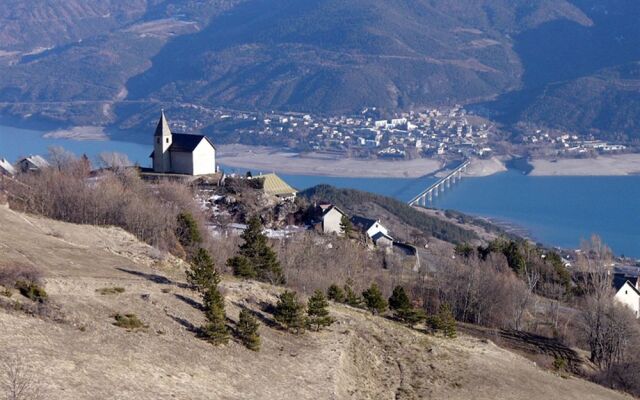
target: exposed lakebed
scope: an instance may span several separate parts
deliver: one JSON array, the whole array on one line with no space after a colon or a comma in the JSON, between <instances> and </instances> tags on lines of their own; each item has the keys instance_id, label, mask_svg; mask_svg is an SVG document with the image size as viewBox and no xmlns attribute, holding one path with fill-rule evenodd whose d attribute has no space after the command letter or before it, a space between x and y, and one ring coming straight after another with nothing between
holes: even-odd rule
<instances>
[{"instance_id":1,"label":"exposed lakebed","mask_svg":"<svg viewBox=\"0 0 640 400\"><path fill-rule=\"evenodd\" d=\"M640 258L640 176L569 176L547 177L526 175L514 169L487 177L464 179L453 188L438 198L434 206L438 208L458 210L469 214L487 217L524 227L535 240L546 244L571 248L579 246L581 240L597 234L619 254ZM77 154L87 154L92 160L102 151L115 151L127 154L132 161L148 166L151 145L122 141L77 141L64 139L42 138L43 132L0 126L0 156L14 162L19 156L33 154L46 154L48 146L60 146ZM299 189L304 189L321 183L373 192L407 201L435 181L434 177L411 178L353 178L281 174L291 185Z\"/></svg>"}]
</instances>

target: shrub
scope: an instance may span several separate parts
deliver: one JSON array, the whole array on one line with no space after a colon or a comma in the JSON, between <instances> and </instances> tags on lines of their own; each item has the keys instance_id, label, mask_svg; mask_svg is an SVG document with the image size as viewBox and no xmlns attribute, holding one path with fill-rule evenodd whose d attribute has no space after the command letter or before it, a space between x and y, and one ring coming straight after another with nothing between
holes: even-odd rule
<instances>
[{"instance_id":1,"label":"shrub","mask_svg":"<svg viewBox=\"0 0 640 400\"><path fill-rule=\"evenodd\" d=\"M342 288L335 284L332 284L327 290L327 295L328 299L336 302L341 303L345 302L345 294Z\"/></svg>"},{"instance_id":2,"label":"shrub","mask_svg":"<svg viewBox=\"0 0 640 400\"><path fill-rule=\"evenodd\" d=\"M276 304L274 318L278 322L285 328L288 330L292 330L299 334L304 328L305 319L303 314L304 306L298 301L296 292L286 291L279 296L278 304Z\"/></svg>"},{"instance_id":3,"label":"shrub","mask_svg":"<svg viewBox=\"0 0 640 400\"><path fill-rule=\"evenodd\" d=\"M258 332L259 323L249 310L243 309L240 313L237 328L237 335L244 346L253 351L259 351L260 347L260 336Z\"/></svg>"},{"instance_id":4,"label":"shrub","mask_svg":"<svg viewBox=\"0 0 640 400\"><path fill-rule=\"evenodd\" d=\"M307 308L308 324L313 330L314 326L317 332L323 327L331 325L334 321L332 317L329 316L328 303L326 298L321 290L316 290L311 298L309 298Z\"/></svg>"},{"instance_id":5,"label":"shrub","mask_svg":"<svg viewBox=\"0 0 640 400\"><path fill-rule=\"evenodd\" d=\"M124 293L125 289L121 287L104 287L106 288L102 288L96 289L96 292L102 295L108 295Z\"/></svg>"},{"instance_id":6,"label":"shrub","mask_svg":"<svg viewBox=\"0 0 640 400\"><path fill-rule=\"evenodd\" d=\"M474 249L470 244L466 243L460 243L455 246L455 253L460 256L468 259L469 258L474 255Z\"/></svg>"},{"instance_id":7,"label":"shrub","mask_svg":"<svg viewBox=\"0 0 640 400\"><path fill-rule=\"evenodd\" d=\"M10 206L15 209L77 224L108 225L121 227L149 244L170 250L181 248L177 236L177 215L182 210L189 210L194 217L199 211L190 190L186 185L173 182L162 182L152 185L142 181L135 170L130 169L113 172L106 171L97 179L87 184L90 170L83 161L67 161L65 168L45 168L38 174L23 174L16 178L25 185L11 185Z\"/></svg>"},{"instance_id":8,"label":"shrub","mask_svg":"<svg viewBox=\"0 0 640 400\"><path fill-rule=\"evenodd\" d=\"M0 286L7 287L5 288L15 287L17 282L21 281L26 282L32 282L38 284L41 282L41 275L39 271L32 266L24 265L14 265L10 266L0 266Z\"/></svg>"},{"instance_id":9,"label":"shrub","mask_svg":"<svg viewBox=\"0 0 640 400\"><path fill-rule=\"evenodd\" d=\"M411 327L427 319L426 313L422 309L410 308L401 309L396 311L395 316L401 321Z\"/></svg>"},{"instance_id":10,"label":"shrub","mask_svg":"<svg viewBox=\"0 0 640 400\"><path fill-rule=\"evenodd\" d=\"M112 324L130 331L149 328L134 314L116 314L113 317L116 321Z\"/></svg>"},{"instance_id":11,"label":"shrub","mask_svg":"<svg viewBox=\"0 0 640 400\"><path fill-rule=\"evenodd\" d=\"M387 307L387 303L383 297L382 293L376 283L372 283L369 289L362 292L362 296L364 299L366 307L374 314L378 314L384 312Z\"/></svg>"},{"instance_id":12,"label":"shrub","mask_svg":"<svg viewBox=\"0 0 640 400\"><path fill-rule=\"evenodd\" d=\"M428 327L435 331L438 331L442 329L442 323L438 315L428 315L426 319L426 323Z\"/></svg>"},{"instance_id":13,"label":"shrub","mask_svg":"<svg viewBox=\"0 0 640 400\"><path fill-rule=\"evenodd\" d=\"M225 344L228 342L229 334L226 324L226 319L224 299L217 286L218 285L210 285L205 291L203 295L203 301L207 322L201 329L202 335L206 340L215 345Z\"/></svg>"},{"instance_id":14,"label":"shrub","mask_svg":"<svg viewBox=\"0 0 640 400\"><path fill-rule=\"evenodd\" d=\"M553 363L553 367L556 371L561 372L565 371L567 367L567 360L564 358L560 356L556 356L554 359Z\"/></svg>"},{"instance_id":15,"label":"shrub","mask_svg":"<svg viewBox=\"0 0 640 400\"><path fill-rule=\"evenodd\" d=\"M351 220L345 215L344 214L341 218L340 226L342 233L346 238L350 238L353 230L353 226Z\"/></svg>"},{"instance_id":16,"label":"shrub","mask_svg":"<svg viewBox=\"0 0 640 400\"><path fill-rule=\"evenodd\" d=\"M15 285L16 289L18 289L21 294L31 300L36 302L43 303L47 300L48 296L45 290L37 284L33 282L22 281L18 281Z\"/></svg>"},{"instance_id":17,"label":"shrub","mask_svg":"<svg viewBox=\"0 0 640 400\"><path fill-rule=\"evenodd\" d=\"M250 260L243 256L235 256L227 260L227 266L232 269L234 276L235 276L247 279L256 279L257 275L256 271Z\"/></svg>"},{"instance_id":18,"label":"shrub","mask_svg":"<svg viewBox=\"0 0 640 400\"><path fill-rule=\"evenodd\" d=\"M193 287L202 292L213 285L214 286L220 282L220 278L217 272L213 261L209 253L206 249L200 248L192 258L190 264L190 269L186 273L188 283Z\"/></svg>"}]
</instances>

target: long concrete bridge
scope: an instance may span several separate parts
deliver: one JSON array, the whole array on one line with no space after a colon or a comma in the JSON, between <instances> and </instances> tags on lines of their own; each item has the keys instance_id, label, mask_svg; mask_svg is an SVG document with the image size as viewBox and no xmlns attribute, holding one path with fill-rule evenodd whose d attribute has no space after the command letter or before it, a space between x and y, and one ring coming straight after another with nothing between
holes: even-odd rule
<instances>
[{"instance_id":1,"label":"long concrete bridge","mask_svg":"<svg viewBox=\"0 0 640 400\"><path fill-rule=\"evenodd\" d=\"M428 203L432 203L435 197L436 198L453 184L462 179L462 175L467 169L471 162L470 160L466 160L447 175L410 200L408 204L411 206L419 206L426 207Z\"/></svg>"}]
</instances>

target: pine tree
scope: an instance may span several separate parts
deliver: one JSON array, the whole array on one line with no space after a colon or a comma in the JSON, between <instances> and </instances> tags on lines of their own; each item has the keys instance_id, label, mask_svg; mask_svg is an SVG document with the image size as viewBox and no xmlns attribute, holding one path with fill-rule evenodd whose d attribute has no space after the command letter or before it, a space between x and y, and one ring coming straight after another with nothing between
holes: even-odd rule
<instances>
[{"instance_id":1,"label":"pine tree","mask_svg":"<svg viewBox=\"0 0 640 400\"><path fill-rule=\"evenodd\" d=\"M275 252L271 247L267 246L264 250L260 257L259 257L255 266L259 280L273 284L278 285L286 283L283 271L278 260Z\"/></svg>"},{"instance_id":2,"label":"pine tree","mask_svg":"<svg viewBox=\"0 0 640 400\"><path fill-rule=\"evenodd\" d=\"M456 321L451 310L450 306L447 304L442 304L439 309L438 316L440 327L443 332L444 336L450 338L455 338L457 335Z\"/></svg>"},{"instance_id":3,"label":"pine tree","mask_svg":"<svg viewBox=\"0 0 640 400\"><path fill-rule=\"evenodd\" d=\"M327 295L328 299L336 302L341 303L345 302L345 294L342 288L335 284L332 284L327 290Z\"/></svg>"},{"instance_id":4,"label":"pine tree","mask_svg":"<svg viewBox=\"0 0 640 400\"><path fill-rule=\"evenodd\" d=\"M253 351L259 351L260 347L260 336L258 332L259 323L249 310L243 309L240 313L237 328L237 333L238 337L244 346Z\"/></svg>"},{"instance_id":5,"label":"pine tree","mask_svg":"<svg viewBox=\"0 0 640 400\"><path fill-rule=\"evenodd\" d=\"M181 245L189 252L196 246L202 243L202 237L197 223L192 214L187 212L183 212L177 215L177 221L176 236Z\"/></svg>"},{"instance_id":6,"label":"pine tree","mask_svg":"<svg viewBox=\"0 0 640 400\"><path fill-rule=\"evenodd\" d=\"M307 307L308 323L312 330L315 326L315 330L318 331L323 327L331 325L334 321L332 317L329 316L328 306L328 302L322 291L316 290L311 298L309 298Z\"/></svg>"},{"instance_id":7,"label":"pine tree","mask_svg":"<svg viewBox=\"0 0 640 400\"><path fill-rule=\"evenodd\" d=\"M303 314L304 310L304 306L298 301L296 292L286 291L279 296L279 300L276 306L275 313L275 320L284 326L287 330L293 330L298 334L304 327L305 318Z\"/></svg>"},{"instance_id":8,"label":"pine tree","mask_svg":"<svg viewBox=\"0 0 640 400\"><path fill-rule=\"evenodd\" d=\"M211 343L215 345L225 344L228 342L229 334L226 324L226 320L224 299L217 286L218 285L211 285L205 290L203 297L203 303L205 311L205 316L207 321L201 329L202 335Z\"/></svg>"},{"instance_id":9,"label":"pine tree","mask_svg":"<svg viewBox=\"0 0 640 400\"><path fill-rule=\"evenodd\" d=\"M366 306L373 314L377 314L381 313L385 311L387 307L387 303L383 297L382 293L376 283L372 283L369 289L362 292L362 296L364 299Z\"/></svg>"},{"instance_id":10,"label":"pine tree","mask_svg":"<svg viewBox=\"0 0 640 400\"><path fill-rule=\"evenodd\" d=\"M274 284L285 284L285 279L282 269L275 253L268 243L268 239L262 232L263 227L258 216L253 216L248 223L248 227L241 236L244 242L240 247L240 254L248 259L253 266L256 273L256 277L260 280Z\"/></svg>"},{"instance_id":11,"label":"pine tree","mask_svg":"<svg viewBox=\"0 0 640 400\"><path fill-rule=\"evenodd\" d=\"M342 215L340 224L341 230L344 236L344 237L348 238L350 237L353 230L353 226L350 219L345 215Z\"/></svg>"},{"instance_id":12,"label":"pine tree","mask_svg":"<svg viewBox=\"0 0 640 400\"><path fill-rule=\"evenodd\" d=\"M410 300L403 287L401 286L396 286L393 290L392 294L388 300L390 310L401 310L413 308L412 307Z\"/></svg>"},{"instance_id":13,"label":"pine tree","mask_svg":"<svg viewBox=\"0 0 640 400\"><path fill-rule=\"evenodd\" d=\"M396 318L403 322L411 327L427 319L426 313L421 309L411 307L409 308L400 309L395 312Z\"/></svg>"},{"instance_id":14,"label":"pine tree","mask_svg":"<svg viewBox=\"0 0 640 400\"><path fill-rule=\"evenodd\" d=\"M186 273L188 283L199 291L203 292L211 286L215 286L220 282L220 278L215 268L215 265L207 249L199 248L195 255L191 259L190 268Z\"/></svg>"},{"instance_id":15,"label":"pine tree","mask_svg":"<svg viewBox=\"0 0 640 400\"><path fill-rule=\"evenodd\" d=\"M233 270L234 277L236 276L247 279L254 279L258 276L251 262L246 257L242 256L235 256L227 260L227 266Z\"/></svg>"},{"instance_id":16,"label":"pine tree","mask_svg":"<svg viewBox=\"0 0 640 400\"><path fill-rule=\"evenodd\" d=\"M351 280L348 280L346 284L344 285L344 289L345 303L353 307L361 308L363 301L361 297L357 295L353 289Z\"/></svg>"},{"instance_id":17,"label":"pine tree","mask_svg":"<svg viewBox=\"0 0 640 400\"><path fill-rule=\"evenodd\" d=\"M244 256L251 261L253 261L261 255L263 248L267 246L267 237L262 232L263 228L259 216L254 216L249 219L247 229L242 233L241 238L245 241L240 247L240 254Z\"/></svg>"}]
</instances>

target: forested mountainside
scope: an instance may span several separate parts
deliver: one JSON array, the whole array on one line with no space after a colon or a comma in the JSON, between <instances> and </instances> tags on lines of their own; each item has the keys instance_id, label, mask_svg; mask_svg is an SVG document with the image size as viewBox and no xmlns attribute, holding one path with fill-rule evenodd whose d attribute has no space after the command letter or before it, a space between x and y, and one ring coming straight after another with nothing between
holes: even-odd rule
<instances>
[{"instance_id":1,"label":"forested mountainside","mask_svg":"<svg viewBox=\"0 0 640 400\"><path fill-rule=\"evenodd\" d=\"M369 105L392 111L442 104L469 104L498 98L497 102L482 106L509 123L523 121L582 130L586 128L608 133L637 134L636 103L618 108L638 91L618 82L615 74L605 72L640 60L639 4L632 0L536 0L532 1L480 0L469 1L445 0L338 1L334 0L231 0L199 1L191 0L77 1L41 0L27 6L15 0L0 4L0 112L6 115L42 118L78 124L113 124L126 128L135 127L162 104L204 115L209 107L226 107L245 110L292 110L327 114L356 112ZM546 111L549 95L563 100L553 104L570 104L584 94L594 99L586 105L586 118L576 121L563 115L576 115L569 107ZM596 90L590 80L599 79L607 89Z\"/></svg>"},{"instance_id":2,"label":"forested mountainside","mask_svg":"<svg viewBox=\"0 0 640 400\"><path fill-rule=\"evenodd\" d=\"M525 66L521 89L504 95L488 105L493 116L499 115L504 122L511 123L524 122L584 133L591 132L606 139L640 139L638 121L640 90L639 64L640 56L640 3L626 0L606 1L572 0L591 19L593 25L579 25L566 21L554 21L522 33L516 37L516 50Z\"/></svg>"},{"instance_id":3,"label":"forested mountainside","mask_svg":"<svg viewBox=\"0 0 640 400\"><path fill-rule=\"evenodd\" d=\"M637 133L640 119L640 61L617 67L608 68L589 76L547 86L545 91L523 109L522 120L532 122L543 121L551 127L562 129L577 129L587 132L591 131L608 140L626 140L630 138L640 141L640 137Z\"/></svg>"}]
</instances>

